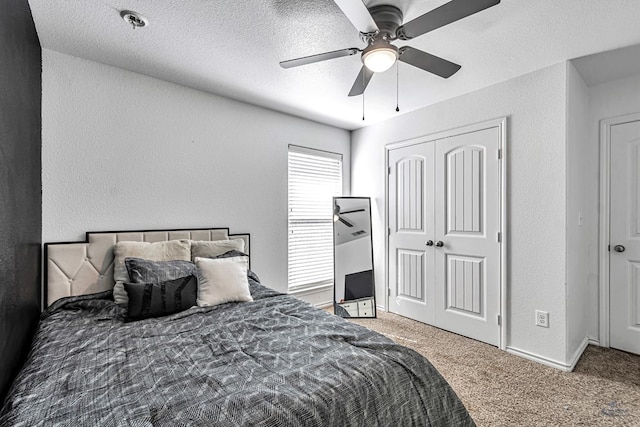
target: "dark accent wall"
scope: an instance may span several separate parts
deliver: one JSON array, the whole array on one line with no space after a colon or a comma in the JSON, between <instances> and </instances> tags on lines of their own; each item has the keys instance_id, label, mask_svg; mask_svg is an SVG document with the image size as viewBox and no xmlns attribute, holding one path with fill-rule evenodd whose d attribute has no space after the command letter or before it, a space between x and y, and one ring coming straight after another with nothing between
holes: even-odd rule
<instances>
[{"instance_id":1,"label":"dark accent wall","mask_svg":"<svg viewBox=\"0 0 640 427\"><path fill-rule=\"evenodd\" d=\"M38 319L40 303L40 277L39 273L42 223L41 202L41 49L27 0L1 0L0 5L0 103L0 398L4 397L10 384L22 363Z\"/></svg>"}]
</instances>

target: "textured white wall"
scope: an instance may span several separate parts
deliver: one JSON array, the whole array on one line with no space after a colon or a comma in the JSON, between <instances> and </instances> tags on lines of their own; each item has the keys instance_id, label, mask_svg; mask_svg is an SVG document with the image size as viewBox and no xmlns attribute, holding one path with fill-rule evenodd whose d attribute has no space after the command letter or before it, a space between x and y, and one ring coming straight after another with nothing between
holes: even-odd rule
<instances>
[{"instance_id":1,"label":"textured white wall","mask_svg":"<svg viewBox=\"0 0 640 427\"><path fill-rule=\"evenodd\" d=\"M349 132L194 90L127 71L44 49L43 54L42 147L43 215L42 237L44 242L83 239L84 231L229 226L232 232L250 232L252 240L252 267L266 284L284 292L287 287L287 147L289 143L343 153L345 194L349 190L350 140Z\"/></svg>"},{"instance_id":2,"label":"textured white wall","mask_svg":"<svg viewBox=\"0 0 640 427\"><path fill-rule=\"evenodd\" d=\"M385 295L384 224L385 194L384 146L389 143L412 138L508 115L508 211L509 250L508 281L509 320L508 347L562 364L566 363L565 287L566 169L566 67L563 63L422 109L408 113L383 123L355 131L352 136L352 194L372 197L372 213L377 295ZM550 312L550 327L546 329L534 326L536 308Z\"/></svg>"},{"instance_id":3,"label":"textured white wall","mask_svg":"<svg viewBox=\"0 0 640 427\"><path fill-rule=\"evenodd\" d=\"M598 230L598 144L592 144L589 138L589 109L588 88L573 64L568 62L567 67L567 237L567 357L572 360L580 356L579 352L588 334L589 317L588 306L589 286L598 281L598 256L597 252Z\"/></svg>"},{"instance_id":4,"label":"textured white wall","mask_svg":"<svg viewBox=\"0 0 640 427\"><path fill-rule=\"evenodd\" d=\"M600 120L634 113L640 113L640 73L630 77L593 86L589 88L589 145L599 150L599 132ZM590 337L599 339L599 284L595 281L589 281L588 318L588 332ZM599 204L598 193L591 198L590 204ZM598 150L597 163L592 167L599 169L599 152ZM597 174L595 180L591 180L593 185L598 186ZM594 231L597 243L597 227ZM596 245L593 251L597 251ZM601 244L608 244L606 241Z\"/></svg>"}]
</instances>

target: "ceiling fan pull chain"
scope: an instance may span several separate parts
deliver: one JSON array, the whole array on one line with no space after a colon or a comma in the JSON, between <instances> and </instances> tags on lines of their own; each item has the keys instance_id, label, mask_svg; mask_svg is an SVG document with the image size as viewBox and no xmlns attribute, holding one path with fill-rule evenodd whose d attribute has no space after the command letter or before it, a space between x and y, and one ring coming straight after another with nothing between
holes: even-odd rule
<instances>
[{"instance_id":1,"label":"ceiling fan pull chain","mask_svg":"<svg viewBox=\"0 0 640 427\"><path fill-rule=\"evenodd\" d=\"M365 86L365 71L363 67L362 72L363 87L362 98L362 110L363 114L362 116L362 120L365 121L365 90L364 92Z\"/></svg>"},{"instance_id":2,"label":"ceiling fan pull chain","mask_svg":"<svg viewBox=\"0 0 640 427\"><path fill-rule=\"evenodd\" d=\"M397 112L401 111L399 109L399 63L400 62L396 61L396 112Z\"/></svg>"},{"instance_id":3,"label":"ceiling fan pull chain","mask_svg":"<svg viewBox=\"0 0 640 427\"><path fill-rule=\"evenodd\" d=\"M365 121L365 104L364 93L363 91L362 98L362 110L363 114L362 116L362 120Z\"/></svg>"}]
</instances>

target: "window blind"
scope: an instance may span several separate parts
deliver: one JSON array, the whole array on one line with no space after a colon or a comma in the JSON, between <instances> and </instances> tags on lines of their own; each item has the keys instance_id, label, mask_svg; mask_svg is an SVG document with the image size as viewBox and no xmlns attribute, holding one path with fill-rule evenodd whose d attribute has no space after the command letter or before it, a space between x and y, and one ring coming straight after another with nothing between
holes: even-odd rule
<instances>
[{"instance_id":1,"label":"window blind","mask_svg":"<svg viewBox=\"0 0 640 427\"><path fill-rule=\"evenodd\" d=\"M288 286L290 291L333 282L333 197L342 195L342 155L290 145L288 153Z\"/></svg>"}]
</instances>

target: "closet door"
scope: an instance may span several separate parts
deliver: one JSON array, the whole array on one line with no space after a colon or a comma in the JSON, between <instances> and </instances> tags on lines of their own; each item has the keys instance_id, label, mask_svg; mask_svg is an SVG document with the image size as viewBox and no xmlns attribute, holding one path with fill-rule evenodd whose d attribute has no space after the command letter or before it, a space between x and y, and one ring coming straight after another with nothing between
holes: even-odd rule
<instances>
[{"instance_id":1,"label":"closet door","mask_svg":"<svg viewBox=\"0 0 640 427\"><path fill-rule=\"evenodd\" d=\"M389 311L426 323L434 324L434 248L433 244L434 226L433 196L434 184L434 144L432 142L413 145L389 151L389 195L388 215L389 225Z\"/></svg>"},{"instance_id":2,"label":"closet door","mask_svg":"<svg viewBox=\"0 0 640 427\"><path fill-rule=\"evenodd\" d=\"M435 210L435 279L433 284L435 300L435 326L494 345L499 345L500 333L498 318L500 311L500 246L498 233L500 229L499 167L498 152L500 137L498 126L438 140L435 145L435 186L433 206Z\"/></svg>"}]
</instances>

